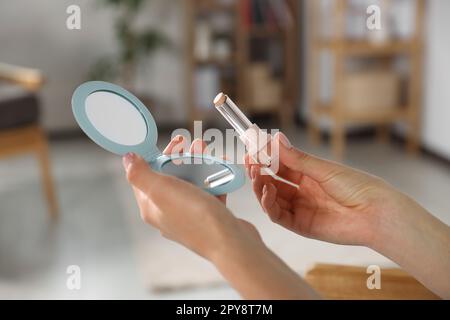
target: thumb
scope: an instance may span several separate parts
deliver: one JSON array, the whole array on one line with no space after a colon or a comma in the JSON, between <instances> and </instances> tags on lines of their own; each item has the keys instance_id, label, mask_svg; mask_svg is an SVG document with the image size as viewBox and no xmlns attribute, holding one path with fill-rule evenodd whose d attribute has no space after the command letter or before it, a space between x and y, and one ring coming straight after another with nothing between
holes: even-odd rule
<instances>
[{"instance_id":1,"label":"thumb","mask_svg":"<svg viewBox=\"0 0 450 320\"><path fill-rule=\"evenodd\" d=\"M167 178L153 171L145 160L141 157L133 153L127 153L123 158L123 165L125 169L126 173L127 179L132 186L138 189L146 194L154 200L156 200L164 194L164 192L159 192L167 182L165 178Z\"/></svg>"},{"instance_id":2,"label":"thumb","mask_svg":"<svg viewBox=\"0 0 450 320\"><path fill-rule=\"evenodd\" d=\"M306 175L320 183L324 182L333 176L343 171L346 168L334 162L318 158L304 152L293 147L286 136L282 132L277 132L274 136L275 141L279 144L279 158L280 162L292 170L298 171Z\"/></svg>"}]
</instances>

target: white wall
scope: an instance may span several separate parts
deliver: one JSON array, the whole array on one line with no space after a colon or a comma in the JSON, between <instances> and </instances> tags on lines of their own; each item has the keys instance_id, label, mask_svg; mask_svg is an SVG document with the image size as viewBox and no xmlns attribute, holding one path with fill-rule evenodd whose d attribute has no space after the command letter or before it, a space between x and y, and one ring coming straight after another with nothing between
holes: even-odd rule
<instances>
[{"instance_id":1,"label":"white wall","mask_svg":"<svg viewBox=\"0 0 450 320\"><path fill-rule=\"evenodd\" d=\"M89 68L98 57L115 51L115 44L112 26L113 13L100 7L99 1L87 0L16 0L12 1L0 1L0 61L41 68L49 79L42 93L43 105L43 123L49 130L62 130L76 127L70 108L70 98L74 88L84 80ZM425 34L426 46L424 87L425 91L423 113L423 141L427 147L450 158L450 38L448 34L450 27L450 0L429 0L428 5L427 30ZM138 87L156 95L168 103L169 109L165 116L177 120L184 119L185 113L183 102L183 60L182 51L158 54L150 65L143 66L139 78ZM150 21L166 32L176 47L181 48L183 44L182 13L180 1L154 0L143 16L143 22ZM65 26L67 16L66 9L69 4L79 4L82 10L82 31L68 31ZM166 3L165 9L160 9L160 2Z\"/></svg>"},{"instance_id":2,"label":"white wall","mask_svg":"<svg viewBox=\"0 0 450 320\"><path fill-rule=\"evenodd\" d=\"M72 93L76 86L85 81L89 69L97 58L116 51L113 30L113 12L109 9L105 9L100 5L101 1L85 0L15 0L13 1L0 1L0 61L41 69L48 78L48 82L42 91L43 111L43 125L50 130L64 130L76 127L71 111L70 100ZM183 70L182 59L175 53L159 53L150 64L142 67L146 72L140 72L138 87L150 93L155 93L172 108L166 115L176 119L183 118L182 92ZM180 1L153 0L149 7L145 9L143 16L144 23L149 21L165 31L175 44L182 42ZM82 30L67 30L66 25L66 7L74 3L81 7Z\"/></svg>"},{"instance_id":3,"label":"white wall","mask_svg":"<svg viewBox=\"0 0 450 320\"><path fill-rule=\"evenodd\" d=\"M446 0L431 0L428 4L428 10L426 38L426 47L425 70L424 87L425 91L423 115L423 141L426 146L432 150L450 159L450 34L450 21L449 17L450 13L450 1Z\"/></svg>"},{"instance_id":4,"label":"white wall","mask_svg":"<svg viewBox=\"0 0 450 320\"><path fill-rule=\"evenodd\" d=\"M450 29L450 0L427 0L427 5L426 28L424 35L425 48L424 65L424 75L423 84L424 92L422 110L422 143L431 150L441 155L450 159L450 37L449 33ZM332 67L331 59L322 59L322 89L321 96L326 100L331 94L332 89L330 80ZM303 91L305 95L302 100L301 112L303 116L307 117L309 105L308 89L309 85L305 74L304 82L307 89ZM329 122L325 121L322 123L324 129L329 128ZM310 18L306 17L307 24L311 23ZM308 50L307 45L306 37L305 40L305 50ZM330 0L323 1L329 5ZM307 58L305 54L305 63L307 63Z\"/></svg>"}]
</instances>

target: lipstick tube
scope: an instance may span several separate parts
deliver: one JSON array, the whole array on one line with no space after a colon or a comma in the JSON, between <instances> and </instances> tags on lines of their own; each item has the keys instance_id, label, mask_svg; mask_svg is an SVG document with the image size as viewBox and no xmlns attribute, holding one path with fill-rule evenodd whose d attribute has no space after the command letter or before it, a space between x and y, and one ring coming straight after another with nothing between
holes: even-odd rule
<instances>
[{"instance_id":1,"label":"lipstick tube","mask_svg":"<svg viewBox=\"0 0 450 320\"><path fill-rule=\"evenodd\" d=\"M215 107L237 132L241 141L243 142L246 147L249 154L253 161L262 165L262 172L272 177L276 180L287 184L298 189L298 185L277 175L270 167L272 160L267 152L267 148L272 139L271 135L262 130L255 124L251 122L228 96L222 93L219 93L214 100Z\"/></svg>"}]
</instances>

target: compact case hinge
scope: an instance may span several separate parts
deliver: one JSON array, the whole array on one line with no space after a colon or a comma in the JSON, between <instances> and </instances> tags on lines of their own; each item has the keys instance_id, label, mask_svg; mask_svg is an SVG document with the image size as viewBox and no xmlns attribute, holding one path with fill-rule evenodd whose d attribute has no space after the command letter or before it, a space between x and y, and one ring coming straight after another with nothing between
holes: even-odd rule
<instances>
[{"instance_id":1,"label":"compact case hinge","mask_svg":"<svg viewBox=\"0 0 450 320\"><path fill-rule=\"evenodd\" d=\"M160 150L155 146L153 149L154 150L148 150L150 151L142 156L147 162L151 162L155 160L157 158L162 154Z\"/></svg>"}]
</instances>

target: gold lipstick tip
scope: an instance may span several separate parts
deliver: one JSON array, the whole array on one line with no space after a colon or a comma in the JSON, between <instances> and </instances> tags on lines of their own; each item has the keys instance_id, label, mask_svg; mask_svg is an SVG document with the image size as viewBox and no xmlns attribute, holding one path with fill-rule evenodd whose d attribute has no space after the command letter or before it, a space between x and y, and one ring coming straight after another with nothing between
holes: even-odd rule
<instances>
[{"instance_id":1,"label":"gold lipstick tip","mask_svg":"<svg viewBox=\"0 0 450 320\"><path fill-rule=\"evenodd\" d=\"M214 99L213 104L214 102L215 107L217 107L224 104L227 98L227 96L223 93L222 92L218 94Z\"/></svg>"}]
</instances>

